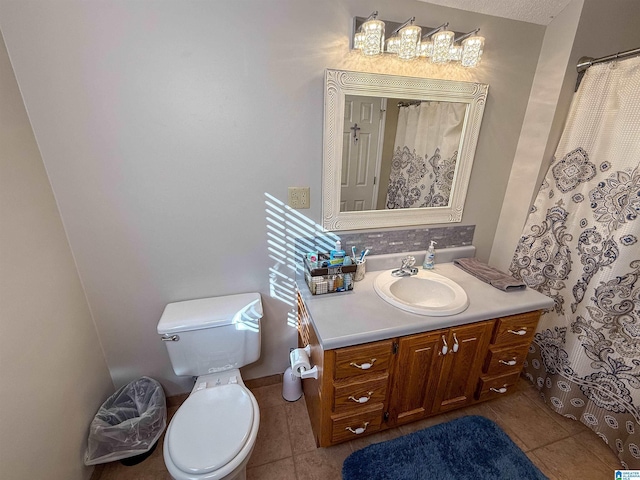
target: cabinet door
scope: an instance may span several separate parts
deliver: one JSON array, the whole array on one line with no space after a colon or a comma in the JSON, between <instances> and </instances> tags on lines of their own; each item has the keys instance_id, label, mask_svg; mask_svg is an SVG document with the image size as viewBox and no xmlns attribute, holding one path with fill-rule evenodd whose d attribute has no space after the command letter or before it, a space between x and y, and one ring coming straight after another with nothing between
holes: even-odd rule
<instances>
[{"instance_id":1,"label":"cabinet door","mask_svg":"<svg viewBox=\"0 0 640 480\"><path fill-rule=\"evenodd\" d=\"M439 364L442 357L438 355L439 351L440 338L447 331L439 331L430 333L415 335L399 339L397 358L389 405L389 423L393 425L407 423L424 417L430 413L436 386L438 380Z\"/></svg>"},{"instance_id":2,"label":"cabinet door","mask_svg":"<svg viewBox=\"0 0 640 480\"><path fill-rule=\"evenodd\" d=\"M441 412L460 407L474 400L473 396L481 374L481 370L492 332L493 322L489 321L465 326L450 328L447 339L448 350L443 362L432 411Z\"/></svg>"}]
</instances>

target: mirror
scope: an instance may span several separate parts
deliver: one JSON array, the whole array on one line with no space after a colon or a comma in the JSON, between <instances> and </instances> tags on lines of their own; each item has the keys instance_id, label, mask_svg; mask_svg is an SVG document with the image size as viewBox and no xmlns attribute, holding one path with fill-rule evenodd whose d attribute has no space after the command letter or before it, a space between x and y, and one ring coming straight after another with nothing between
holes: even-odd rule
<instances>
[{"instance_id":1,"label":"mirror","mask_svg":"<svg viewBox=\"0 0 640 480\"><path fill-rule=\"evenodd\" d=\"M327 70L325 78L324 144L323 161L323 226L328 230L344 230L457 222L461 221L466 193L489 85L476 83L332 70Z\"/></svg>"}]
</instances>

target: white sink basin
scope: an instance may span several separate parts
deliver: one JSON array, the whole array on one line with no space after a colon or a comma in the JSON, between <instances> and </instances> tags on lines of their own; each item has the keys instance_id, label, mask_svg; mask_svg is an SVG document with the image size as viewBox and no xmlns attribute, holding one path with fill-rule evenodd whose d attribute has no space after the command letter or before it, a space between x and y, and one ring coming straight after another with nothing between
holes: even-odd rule
<instances>
[{"instance_id":1,"label":"white sink basin","mask_svg":"<svg viewBox=\"0 0 640 480\"><path fill-rule=\"evenodd\" d=\"M403 277L392 276L391 271L384 272L377 276L374 282L374 289L381 298L390 304L405 311L427 316L445 316L457 314L467 309L469 302L467 295L463 288L455 282L443 276L428 270L420 269L416 275Z\"/></svg>"}]
</instances>

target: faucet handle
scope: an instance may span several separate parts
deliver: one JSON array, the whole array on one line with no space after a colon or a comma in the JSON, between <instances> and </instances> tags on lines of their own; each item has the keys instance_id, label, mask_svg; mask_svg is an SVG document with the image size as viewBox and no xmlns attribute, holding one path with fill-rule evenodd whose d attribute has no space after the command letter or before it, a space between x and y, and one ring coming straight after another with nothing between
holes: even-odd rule
<instances>
[{"instance_id":1,"label":"faucet handle","mask_svg":"<svg viewBox=\"0 0 640 480\"><path fill-rule=\"evenodd\" d=\"M415 257L408 255L402 259L402 267L403 269L412 267L415 265L416 261Z\"/></svg>"}]
</instances>

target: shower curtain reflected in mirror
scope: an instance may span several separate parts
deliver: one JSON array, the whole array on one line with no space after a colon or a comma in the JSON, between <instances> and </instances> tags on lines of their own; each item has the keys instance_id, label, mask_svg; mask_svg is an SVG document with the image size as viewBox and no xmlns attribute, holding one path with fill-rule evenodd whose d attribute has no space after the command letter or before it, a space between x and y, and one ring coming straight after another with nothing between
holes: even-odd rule
<instances>
[{"instance_id":1,"label":"shower curtain reflected in mirror","mask_svg":"<svg viewBox=\"0 0 640 480\"><path fill-rule=\"evenodd\" d=\"M467 105L460 103L423 101L400 106L386 204L386 209L448 206L455 171L463 124Z\"/></svg>"},{"instance_id":2,"label":"shower curtain reflected in mirror","mask_svg":"<svg viewBox=\"0 0 640 480\"><path fill-rule=\"evenodd\" d=\"M555 307L542 315L525 367L525 374L537 387L550 407L564 416L581 421L590 428L612 448L626 468L640 469L640 242L640 57L617 62L595 65L589 68L574 98L563 134L527 221L510 269L514 276L523 280L531 287L554 299Z\"/></svg>"}]
</instances>

